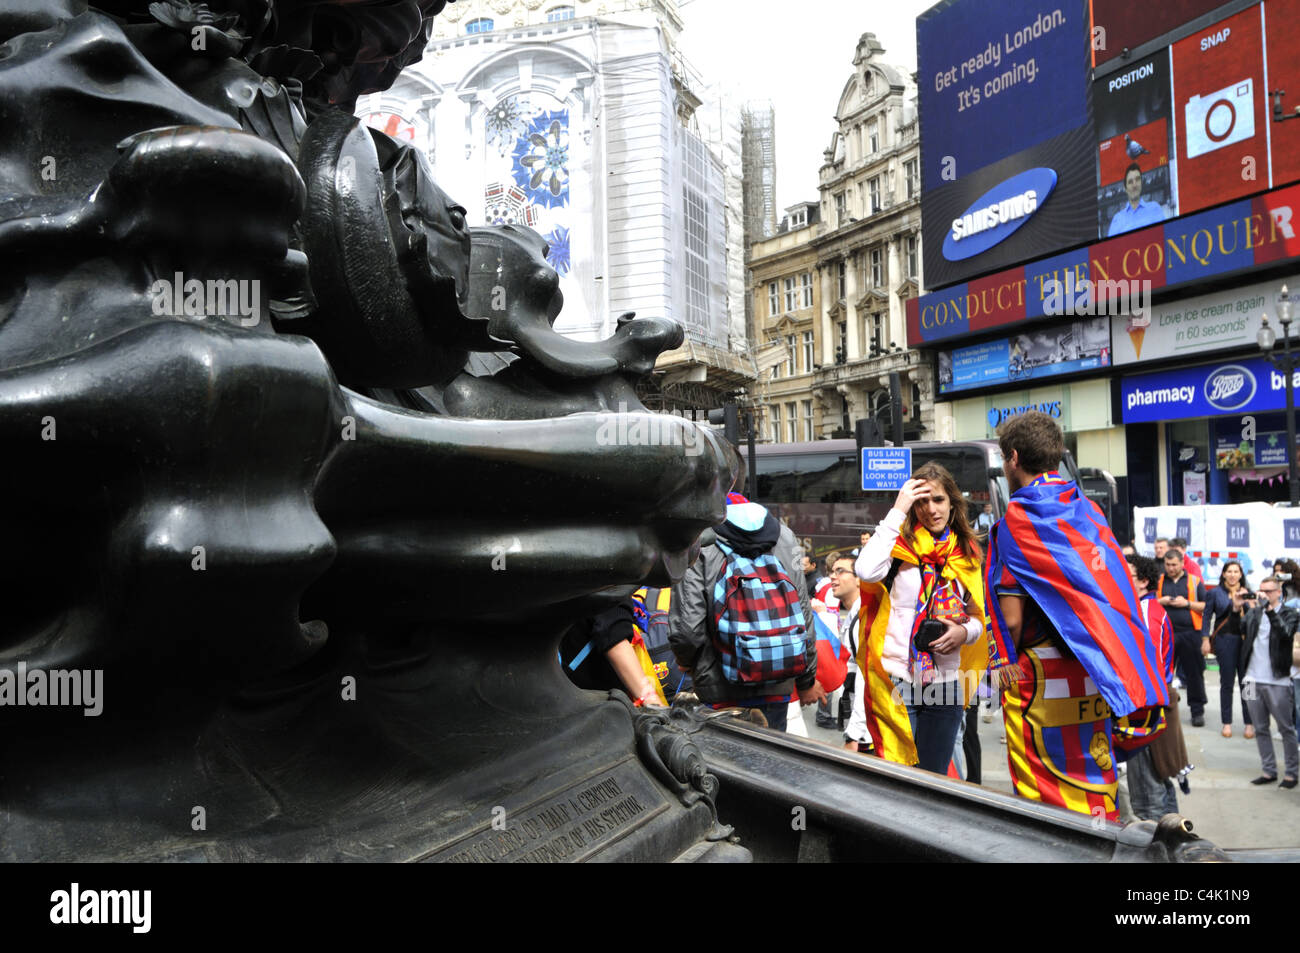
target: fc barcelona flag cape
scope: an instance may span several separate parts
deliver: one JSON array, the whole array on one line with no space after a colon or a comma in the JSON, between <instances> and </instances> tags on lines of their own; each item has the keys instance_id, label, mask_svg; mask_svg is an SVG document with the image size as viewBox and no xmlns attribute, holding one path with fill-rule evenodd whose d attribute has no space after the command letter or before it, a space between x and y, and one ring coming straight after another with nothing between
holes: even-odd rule
<instances>
[{"instance_id":1,"label":"fc barcelona flag cape","mask_svg":"<svg viewBox=\"0 0 1300 953\"><path fill-rule=\"evenodd\" d=\"M878 754L891 762L914 765L918 759L909 717L883 664L884 641L891 612L891 594L882 583L860 583L860 629L869 635L860 641L857 663L864 676L864 704L867 726ZM933 615L942 618L965 619L965 606L951 586L957 582L969 597L982 628L986 629L983 586L978 559L967 556L958 547L955 534L949 533L937 542L923 525L914 527L915 542L911 545L901 534L890 556L921 570L922 582L912 633L919 627L925 603L934 595ZM933 684L943 703L967 705L988 664L989 652L983 633L974 643L960 647L959 681ZM928 655L918 658L913 645L911 667L914 683L920 682L922 692L933 671Z\"/></svg>"},{"instance_id":2,"label":"fc barcelona flag cape","mask_svg":"<svg viewBox=\"0 0 1300 953\"><path fill-rule=\"evenodd\" d=\"M1008 572L1043 612L1092 679L1113 713L1121 717L1144 707L1168 705L1168 691L1162 673L1160 649L1152 637L1129 576L1125 560L1099 509L1058 473L1047 472L1013 494L1005 516L990 532L986 577L990 609L990 664L995 669L1018 662L995 593Z\"/></svg>"}]
</instances>

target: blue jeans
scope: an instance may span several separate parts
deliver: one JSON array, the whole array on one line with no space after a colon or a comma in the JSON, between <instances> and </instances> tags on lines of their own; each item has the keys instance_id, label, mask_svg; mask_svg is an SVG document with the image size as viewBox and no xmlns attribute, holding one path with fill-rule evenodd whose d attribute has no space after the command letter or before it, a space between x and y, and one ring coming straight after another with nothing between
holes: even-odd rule
<instances>
[{"instance_id":1,"label":"blue jeans","mask_svg":"<svg viewBox=\"0 0 1300 953\"><path fill-rule=\"evenodd\" d=\"M1172 780L1156 778L1150 747L1144 747L1128 760L1126 775L1133 812L1139 819L1158 821L1165 813L1177 813L1177 798Z\"/></svg>"},{"instance_id":2,"label":"blue jeans","mask_svg":"<svg viewBox=\"0 0 1300 953\"><path fill-rule=\"evenodd\" d=\"M752 706L763 712L769 727L774 730L783 732L787 731L788 720L789 702L779 702Z\"/></svg>"},{"instance_id":3,"label":"blue jeans","mask_svg":"<svg viewBox=\"0 0 1300 953\"><path fill-rule=\"evenodd\" d=\"M920 768L946 776L952 758L958 729L964 715L959 682L933 683L917 692L911 683L893 677L894 684L907 710Z\"/></svg>"}]
</instances>

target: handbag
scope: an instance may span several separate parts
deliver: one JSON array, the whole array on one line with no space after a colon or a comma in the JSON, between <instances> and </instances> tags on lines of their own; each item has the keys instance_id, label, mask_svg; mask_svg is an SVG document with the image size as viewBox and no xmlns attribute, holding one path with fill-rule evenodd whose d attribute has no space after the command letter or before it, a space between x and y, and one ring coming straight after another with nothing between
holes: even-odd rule
<instances>
[{"instance_id":1,"label":"handbag","mask_svg":"<svg viewBox=\"0 0 1300 953\"><path fill-rule=\"evenodd\" d=\"M918 653L929 653L933 642L942 637L946 629L945 623L934 616L933 611L935 598L943 583L942 572L943 568L942 564L935 568L935 581L925 606L923 619L914 637L914 646Z\"/></svg>"}]
</instances>

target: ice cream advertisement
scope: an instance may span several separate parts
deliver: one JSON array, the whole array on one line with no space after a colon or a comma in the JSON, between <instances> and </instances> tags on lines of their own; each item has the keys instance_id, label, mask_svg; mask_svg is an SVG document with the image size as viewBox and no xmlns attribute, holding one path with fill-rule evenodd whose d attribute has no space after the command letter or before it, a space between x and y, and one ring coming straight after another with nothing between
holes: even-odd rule
<instances>
[{"instance_id":1,"label":"ice cream advertisement","mask_svg":"<svg viewBox=\"0 0 1300 953\"><path fill-rule=\"evenodd\" d=\"M1111 330L1114 364L1122 365L1161 360L1174 357L1199 357L1216 351L1244 346L1254 347L1262 315L1267 313L1276 329L1276 294L1284 282L1293 288L1300 289L1300 275L1153 306L1148 314L1140 318L1113 315Z\"/></svg>"}]
</instances>

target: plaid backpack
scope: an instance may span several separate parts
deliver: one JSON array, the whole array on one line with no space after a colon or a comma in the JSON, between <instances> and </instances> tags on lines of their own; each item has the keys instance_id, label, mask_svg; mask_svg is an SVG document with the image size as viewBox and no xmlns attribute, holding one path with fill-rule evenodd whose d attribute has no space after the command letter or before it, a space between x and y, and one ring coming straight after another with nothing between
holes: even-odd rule
<instances>
[{"instance_id":1,"label":"plaid backpack","mask_svg":"<svg viewBox=\"0 0 1300 953\"><path fill-rule=\"evenodd\" d=\"M801 675L806 669L807 638L798 591L773 553L769 551L753 559L738 554L719 538L716 543L724 556L723 572L713 588L712 611L715 624L715 645L719 653L724 675L728 681L750 686L781 682Z\"/></svg>"}]
</instances>

